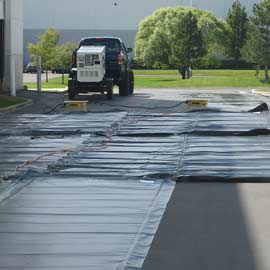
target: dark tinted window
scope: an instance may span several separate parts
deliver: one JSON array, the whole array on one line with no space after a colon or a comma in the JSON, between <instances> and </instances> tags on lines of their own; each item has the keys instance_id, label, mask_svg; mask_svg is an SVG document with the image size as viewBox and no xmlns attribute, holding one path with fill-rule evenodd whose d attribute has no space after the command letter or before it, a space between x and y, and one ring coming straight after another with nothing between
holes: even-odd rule
<instances>
[{"instance_id":1,"label":"dark tinted window","mask_svg":"<svg viewBox=\"0 0 270 270\"><path fill-rule=\"evenodd\" d=\"M121 50L121 46L119 40L115 39L108 39L96 38L93 38L89 39L85 39L81 41L80 46L106 46L106 50L111 51L119 51Z\"/></svg>"},{"instance_id":2,"label":"dark tinted window","mask_svg":"<svg viewBox=\"0 0 270 270\"><path fill-rule=\"evenodd\" d=\"M125 52L127 52L127 50L124 43L122 43L122 45L124 49Z\"/></svg>"}]
</instances>

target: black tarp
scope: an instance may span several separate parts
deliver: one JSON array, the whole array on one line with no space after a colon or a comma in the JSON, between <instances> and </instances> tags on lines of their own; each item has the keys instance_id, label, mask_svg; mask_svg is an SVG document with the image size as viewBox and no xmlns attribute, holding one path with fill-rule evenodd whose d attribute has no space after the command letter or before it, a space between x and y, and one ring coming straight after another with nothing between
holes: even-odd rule
<instances>
[{"instance_id":1,"label":"black tarp","mask_svg":"<svg viewBox=\"0 0 270 270\"><path fill-rule=\"evenodd\" d=\"M90 177L69 177L41 176L32 178L28 175L24 185L13 195L0 204L0 265L1 269L84 269L96 270L125 269L129 267L133 269L140 269L142 265L174 187L174 183L166 181L141 181L103 180Z\"/></svg>"},{"instance_id":2,"label":"black tarp","mask_svg":"<svg viewBox=\"0 0 270 270\"><path fill-rule=\"evenodd\" d=\"M269 181L269 165L269 113L225 112L204 112L164 114L134 114L126 115L125 113L57 115L48 116L38 115L28 115L1 117L1 128L0 132L1 170L7 171L5 175L15 171L16 167L30 161L25 167L45 168L49 165L49 171L59 175L75 175L116 178L124 179L128 177L139 178L156 178L165 177L180 181L190 180L195 181L210 180ZM45 158L38 158L44 154Z\"/></svg>"},{"instance_id":3,"label":"black tarp","mask_svg":"<svg viewBox=\"0 0 270 270\"><path fill-rule=\"evenodd\" d=\"M0 204L0 268L13 269L140 269L147 254L174 187L174 181L237 181L242 182L269 181L270 147L269 132L269 113L225 112L205 111L203 112L164 114L147 114L137 113L128 115L124 113L106 114L73 114L48 116L40 115L12 115L2 116L0 120L0 145L2 169L14 168L29 158L33 162L25 163L23 175L20 169L15 176L17 183L1 195L3 203ZM57 152L48 159L34 159L51 152ZM57 151L72 147L72 151L65 152Z\"/></svg>"}]
</instances>

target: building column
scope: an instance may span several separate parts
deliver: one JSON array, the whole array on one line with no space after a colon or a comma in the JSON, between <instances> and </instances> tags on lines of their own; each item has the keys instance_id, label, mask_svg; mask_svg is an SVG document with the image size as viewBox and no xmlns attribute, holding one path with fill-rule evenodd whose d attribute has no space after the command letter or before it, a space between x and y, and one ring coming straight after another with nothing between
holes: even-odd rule
<instances>
[{"instance_id":1,"label":"building column","mask_svg":"<svg viewBox=\"0 0 270 270\"><path fill-rule=\"evenodd\" d=\"M4 91L11 92L13 83L16 89L23 89L23 0L4 0L5 12L5 22L4 26L5 34L5 57L4 61L5 61L4 84ZM11 61L12 59L14 68L12 68L14 70L11 76ZM14 83L12 82L12 78L14 78Z\"/></svg>"},{"instance_id":2,"label":"building column","mask_svg":"<svg viewBox=\"0 0 270 270\"><path fill-rule=\"evenodd\" d=\"M3 90L3 84L4 72L4 56L5 58L4 49L4 0L0 0L0 94Z\"/></svg>"}]
</instances>

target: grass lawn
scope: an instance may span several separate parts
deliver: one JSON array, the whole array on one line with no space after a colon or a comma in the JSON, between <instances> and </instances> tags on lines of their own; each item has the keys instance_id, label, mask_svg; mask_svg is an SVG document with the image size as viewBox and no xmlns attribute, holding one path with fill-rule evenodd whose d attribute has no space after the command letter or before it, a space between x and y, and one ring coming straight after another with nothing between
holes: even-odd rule
<instances>
[{"instance_id":1,"label":"grass lawn","mask_svg":"<svg viewBox=\"0 0 270 270\"><path fill-rule=\"evenodd\" d=\"M176 76L180 73L176 70L134 70L135 77L137 75L176 75Z\"/></svg>"},{"instance_id":2,"label":"grass lawn","mask_svg":"<svg viewBox=\"0 0 270 270\"><path fill-rule=\"evenodd\" d=\"M270 83L264 83L262 79L265 72L261 71L258 78L254 76L256 72L255 70L194 70L193 73L194 76L189 80L182 80L177 70L135 70L135 87L158 87L162 88L191 87L251 87L270 88ZM67 85L68 76L66 74L65 79L65 83L63 86L61 76L56 78L50 79L48 83L42 81L42 89L54 89L65 88ZM28 89L36 89L36 83L27 83Z\"/></svg>"},{"instance_id":3,"label":"grass lawn","mask_svg":"<svg viewBox=\"0 0 270 270\"><path fill-rule=\"evenodd\" d=\"M65 84L62 84L62 76L50 79L48 83L45 82L47 81L42 81L42 88L46 89L54 89L65 88L67 86L68 76L69 75L65 75L65 76L64 80ZM29 89L37 89L37 84L35 83L25 83L25 84L28 88Z\"/></svg>"},{"instance_id":4,"label":"grass lawn","mask_svg":"<svg viewBox=\"0 0 270 270\"><path fill-rule=\"evenodd\" d=\"M267 83L263 82L264 71L260 71L258 78L255 76L256 72L255 70L193 70L193 77L189 80L182 80L177 70L135 70L135 85L138 87L161 87L165 88L174 87L251 87L270 88L270 82Z\"/></svg>"},{"instance_id":5,"label":"grass lawn","mask_svg":"<svg viewBox=\"0 0 270 270\"><path fill-rule=\"evenodd\" d=\"M242 77L255 77L256 73L256 70L194 70L193 72L195 76L216 76L235 77L233 76ZM260 71L258 77L263 78L264 74L264 71Z\"/></svg>"},{"instance_id":6,"label":"grass lawn","mask_svg":"<svg viewBox=\"0 0 270 270\"><path fill-rule=\"evenodd\" d=\"M224 70L193 70L193 75L196 76L223 76L228 77L226 76L233 77L231 76L244 77L255 76L256 71L254 70L226 70L222 69ZM134 71L135 75L173 75L178 76L179 72L176 70L136 70ZM264 71L260 71L259 76L259 77L263 77L264 73Z\"/></svg>"},{"instance_id":7,"label":"grass lawn","mask_svg":"<svg viewBox=\"0 0 270 270\"><path fill-rule=\"evenodd\" d=\"M135 76L135 85L138 87L161 87L165 88L174 87L270 87L270 84L264 83L258 78L254 77L243 77L239 76L233 77L227 76L198 77L194 77L188 80L183 80L178 76Z\"/></svg>"},{"instance_id":8,"label":"grass lawn","mask_svg":"<svg viewBox=\"0 0 270 270\"><path fill-rule=\"evenodd\" d=\"M15 105L20 104L26 101L25 99L15 97L5 96L0 95L0 109L3 108L4 108Z\"/></svg>"}]
</instances>

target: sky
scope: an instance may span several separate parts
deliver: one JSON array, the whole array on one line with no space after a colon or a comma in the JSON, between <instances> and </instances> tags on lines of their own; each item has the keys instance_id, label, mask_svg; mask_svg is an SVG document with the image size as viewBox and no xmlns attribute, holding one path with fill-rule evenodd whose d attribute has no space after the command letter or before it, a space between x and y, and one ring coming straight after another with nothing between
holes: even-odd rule
<instances>
[{"instance_id":1,"label":"sky","mask_svg":"<svg viewBox=\"0 0 270 270\"><path fill-rule=\"evenodd\" d=\"M191 4L199 8L211 10L219 17L225 17L234 0L226 0L222 1L218 0L75 0L23 0L24 4L24 29L42 29L52 27L59 29L93 29L98 30L103 29L130 30L134 30L138 29L139 22L146 16L151 14L157 8L165 6L189 5ZM260 0L240 0L246 7L248 12L251 13L252 7L255 2L260 2Z\"/></svg>"}]
</instances>

